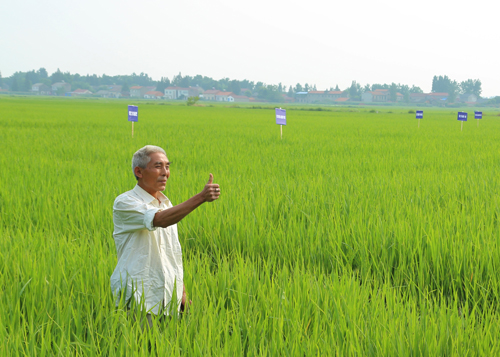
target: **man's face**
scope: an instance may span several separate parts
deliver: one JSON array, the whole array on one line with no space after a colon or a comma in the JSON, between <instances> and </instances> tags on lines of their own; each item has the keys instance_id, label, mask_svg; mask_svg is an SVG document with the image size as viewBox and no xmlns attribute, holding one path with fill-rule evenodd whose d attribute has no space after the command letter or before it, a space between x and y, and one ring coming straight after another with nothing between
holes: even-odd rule
<instances>
[{"instance_id":1,"label":"man's face","mask_svg":"<svg viewBox=\"0 0 500 357\"><path fill-rule=\"evenodd\" d=\"M146 169L136 167L134 172L139 179L138 181L138 185L155 197L156 197L157 192L165 190L167 180L170 176L169 168L170 164L167 157L162 153L154 153L150 155L151 159L147 165Z\"/></svg>"}]
</instances>

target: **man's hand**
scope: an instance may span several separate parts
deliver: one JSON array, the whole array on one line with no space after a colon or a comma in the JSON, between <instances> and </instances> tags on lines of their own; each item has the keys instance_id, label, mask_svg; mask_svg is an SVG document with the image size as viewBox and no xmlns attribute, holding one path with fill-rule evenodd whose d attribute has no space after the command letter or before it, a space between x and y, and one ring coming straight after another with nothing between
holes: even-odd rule
<instances>
[{"instance_id":1,"label":"man's hand","mask_svg":"<svg viewBox=\"0 0 500 357\"><path fill-rule=\"evenodd\" d=\"M171 208L159 211L155 214L153 221L153 226L158 227L164 227L164 228L177 223L199 206L205 202L211 202L219 198L220 194L220 189L219 185L213 183L213 176L211 173L209 180L202 191L186 201Z\"/></svg>"},{"instance_id":2,"label":"man's hand","mask_svg":"<svg viewBox=\"0 0 500 357\"><path fill-rule=\"evenodd\" d=\"M180 312L182 313L186 311L186 307L189 307L192 303L191 299L190 301L189 299L189 305L186 305L187 301L187 296L185 288L185 285L183 285L183 292L181 304L180 308Z\"/></svg>"},{"instance_id":3,"label":"man's hand","mask_svg":"<svg viewBox=\"0 0 500 357\"><path fill-rule=\"evenodd\" d=\"M213 181L213 176L211 172L210 175L208 182L205 186L201 194L205 202L211 202L219 198L220 194L220 189L219 184L214 184Z\"/></svg>"}]
</instances>

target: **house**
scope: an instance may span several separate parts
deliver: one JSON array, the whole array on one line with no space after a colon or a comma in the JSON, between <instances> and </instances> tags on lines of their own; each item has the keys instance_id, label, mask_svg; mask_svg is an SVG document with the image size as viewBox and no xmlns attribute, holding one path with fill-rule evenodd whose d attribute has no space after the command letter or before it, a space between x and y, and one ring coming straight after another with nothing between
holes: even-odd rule
<instances>
[{"instance_id":1,"label":"house","mask_svg":"<svg viewBox=\"0 0 500 357\"><path fill-rule=\"evenodd\" d=\"M371 92L373 100L371 101L376 102L386 102L390 100L390 94L388 89L378 89L376 90Z\"/></svg>"},{"instance_id":2,"label":"house","mask_svg":"<svg viewBox=\"0 0 500 357\"><path fill-rule=\"evenodd\" d=\"M423 93L410 93L410 102L413 103L424 103L426 100L427 94Z\"/></svg>"},{"instance_id":3,"label":"house","mask_svg":"<svg viewBox=\"0 0 500 357\"><path fill-rule=\"evenodd\" d=\"M189 93L189 88L178 87L176 86L170 86L165 89L164 94L165 99L178 99L183 100L181 99L186 99L190 96Z\"/></svg>"},{"instance_id":4,"label":"house","mask_svg":"<svg viewBox=\"0 0 500 357\"><path fill-rule=\"evenodd\" d=\"M91 95L92 93L92 92L86 89L76 89L75 91L71 92L72 97L73 96L86 95Z\"/></svg>"},{"instance_id":5,"label":"house","mask_svg":"<svg viewBox=\"0 0 500 357\"><path fill-rule=\"evenodd\" d=\"M307 102L307 98L308 92L298 92L294 94L297 102L301 103L305 103Z\"/></svg>"},{"instance_id":6,"label":"house","mask_svg":"<svg viewBox=\"0 0 500 357\"><path fill-rule=\"evenodd\" d=\"M195 86L197 87L189 87L188 90L188 96L190 97L194 97L198 96L198 97L204 93L204 91L201 87Z\"/></svg>"},{"instance_id":7,"label":"house","mask_svg":"<svg viewBox=\"0 0 500 357\"><path fill-rule=\"evenodd\" d=\"M69 83L65 83L64 81L60 82L59 82L52 84L51 88L53 93L57 93L59 91L64 91L64 93L72 91L71 90L71 86Z\"/></svg>"},{"instance_id":8,"label":"house","mask_svg":"<svg viewBox=\"0 0 500 357\"><path fill-rule=\"evenodd\" d=\"M216 94L220 92L222 92L218 90L213 89L211 90L206 90L202 95L204 100L216 101Z\"/></svg>"},{"instance_id":9,"label":"house","mask_svg":"<svg viewBox=\"0 0 500 357\"><path fill-rule=\"evenodd\" d=\"M120 98L123 96L122 91L122 85L109 85L107 89L108 91L107 97L110 98Z\"/></svg>"},{"instance_id":10,"label":"house","mask_svg":"<svg viewBox=\"0 0 500 357\"><path fill-rule=\"evenodd\" d=\"M449 96L449 94L447 93L428 93L426 96L426 101L432 104L444 104L447 100Z\"/></svg>"},{"instance_id":11,"label":"house","mask_svg":"<svg viewBox=\"0 0 500 357\"><path fill-rule=\"evenodd\" d=\"M240 95L233 95L234 102L248 102L250 101L248 96Z\"/></svg>"},{"instance_id":12,"label":"house","mask_svg":"<svg viewBox=\"0 0 500 357\"><path fill-rule=\"evenodd\" d=\"M459 98L460 102L467 103L476 103L478 99L476 95L467 93L465 94L461 94Z\"/></svg>"},{"instance_id":13,"label":"house","mask_svg":"<svg viewBox=\"0 0 500 357\"><path fill-rule=\"evenodd\" d=\"M342 92L340 91L309 91L306 99L308 103L323 102L330 102L334 101L342 96Z\"/></svg>"},{"instance_id":14,"label":"house","mask_svg":"<svg viewBox=\"0 0 500 357\"><path fill-rule=\"evenodd\" d=\"M49 95L52 93L50 87L42 83L37 83L32 85L32 92L36 92L39 95Z\"/></svg>"},{"instance_id":15,"label":"house","mask_svg":"<svg viewBox=\"0 0 500 357\"><path fill-rule=\"evenodd\" d=\"M362 102L373 102L373 93L371 91L367 91L362 94Z\"/></svg>"},{"instance_id":16,"label":"house","mask_svg":"<svg viewBox=\"0 0 500 357\"><path fill-rule=\"evenodd\" d=\"M163 99L165 94L159 91L149 91L145 93L144 98L147 99Z\"/></svg>"},{"instance_id":17,"label":"house","mask_svg":"<svg viewBox=\"0 0 500 357\"><path fill-rule=\"evenodd\" d=\"M100 97L104 98L108 98L110 94L110 91L106 90L100 90L95 93L95 94L99 96Z\"/></svg>"},{"instance_id":18,"label":"house","mask_svg":"<svg viewBox=\"0 0 500 357\"><path fill-rule=\"evenodd\" d=\"M375 89L377 90L364 92L362 95L362 101L365 102L390 102L391 100L391 94L389 89ZM396 102L400 102L404 100L404 96L401 93L397 92L396 95Z\"/></svg>"},{"instance_id":19,"label":"house","mask_svg":"<svg viewBox=\"0 0 500 357\"><path fill-rule=\"evenodd\" d=\"M229 102L234 102L234 98L235 94L231 92L224 92L220 91L220 92L216 94L216 101Z\"/></svg>"},{"instance_id":20,"label":"house","mask_svg":"<svg viewBox=\"0 0 500 357\"><path fill-rule=\"evenodd\" d=\"M130 97L136 97L143 98L147 91L153 91L156 89L155 87L147 86L134 86L130 87Z\"/></svg>"}]
</instances>

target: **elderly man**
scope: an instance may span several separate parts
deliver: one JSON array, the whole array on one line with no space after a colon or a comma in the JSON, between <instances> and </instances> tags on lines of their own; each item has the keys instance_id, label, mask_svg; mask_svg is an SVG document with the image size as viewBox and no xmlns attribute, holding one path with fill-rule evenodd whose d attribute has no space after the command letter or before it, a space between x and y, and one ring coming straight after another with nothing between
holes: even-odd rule
<instances>
[{"instance_id":1,"label":"elderly man","mask_svg":"<svg viewBox=\"0 0 500 357\"><path fill-rule=\"evenodd\" d=\"M139 304L143 304L148 313L147 317L150 327L152 323L151 315L167 315L172 311L183 311L186 301L186 295L183 282L182 250L179 242L176 224L204 202L210 202L219 198L220 194L219 184L214 184L212 174L202 191L181 204L173 206L169 199L162 193L170 176L170 163L164 150L158 146L147 145L136 152L132 159L132 169L138 183L133 189L117 196L113 208L114 235L118 259L117 265L111 277L111 288L117 299L117 305L121 296L128 302L134 300ZM171 301L175 293L178 301Z\"/></svg>"}]
</instances>

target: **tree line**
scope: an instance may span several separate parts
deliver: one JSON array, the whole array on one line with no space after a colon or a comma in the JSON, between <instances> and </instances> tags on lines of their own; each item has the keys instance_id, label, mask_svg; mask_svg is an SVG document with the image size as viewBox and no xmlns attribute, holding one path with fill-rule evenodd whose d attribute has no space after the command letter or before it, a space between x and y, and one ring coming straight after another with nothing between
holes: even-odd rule
<instances>
[{"instance_id":1,"label":"tree line","mask_svg":"<svg viewBox=\"0 0 500 357\"><path fill-rule=\"evenodd\" d=\"M45 68L24 72L16 72L9 77L2 78L0 71L0 89L3 83L7 84L12 92L30 92L33 84L42 83L48 86L58 82L65 82L71 85L71 90L84 89L95 91L106 88L110 85L122 85L122 92L128 92L131 86L155 86L156 90L163 92L168 86L189 87L194 87L198 86L205 90L213 89L231 92L238 95L254 96L261 100L273 102L281 102L285 100L285 96L294 97L296 93L318 90L315 84L299 84L286 86L281 83L277 85L251 81L246 79L240 80L225 78L217 80L210 77L199 75L193 76L178 74L171 79L164 77L157 81L153 80L150 76L144 73L137 74L109 76L105 74L101 76L94 74L81 75L77 73L63 72L59 69L50 75ZM396 101L397 93L401 93L404 97L404 101L409 102L410 93L424 93L420 87L394 83L388 84L368 84L362 86L354 80L349 88L340 89L338 85L320 90L333 91L340 91L355 101L361 101L362 93L379 89L388 89L392 101ZM481 81L469 79L459 83L446 76L434 76L432 83L432 92L447 92L453 100L459 94L473 94L479 97L481 93Z\"/></svg>"},{"instance_id":2,"label":"tree line","mask_svg":"<svg viewBox=\"0 0 500 357\"><path fill-rule=\"evenodd\" d=\"M470 79L463 81L459 83L445 75L446 76L434 76L432 83L432 92L437 93L448 93L450 101L453 102L459 94L473 94L479 98L482 92L481 85L481 81L478 79Z\"/></svg>"}]
</instances>

